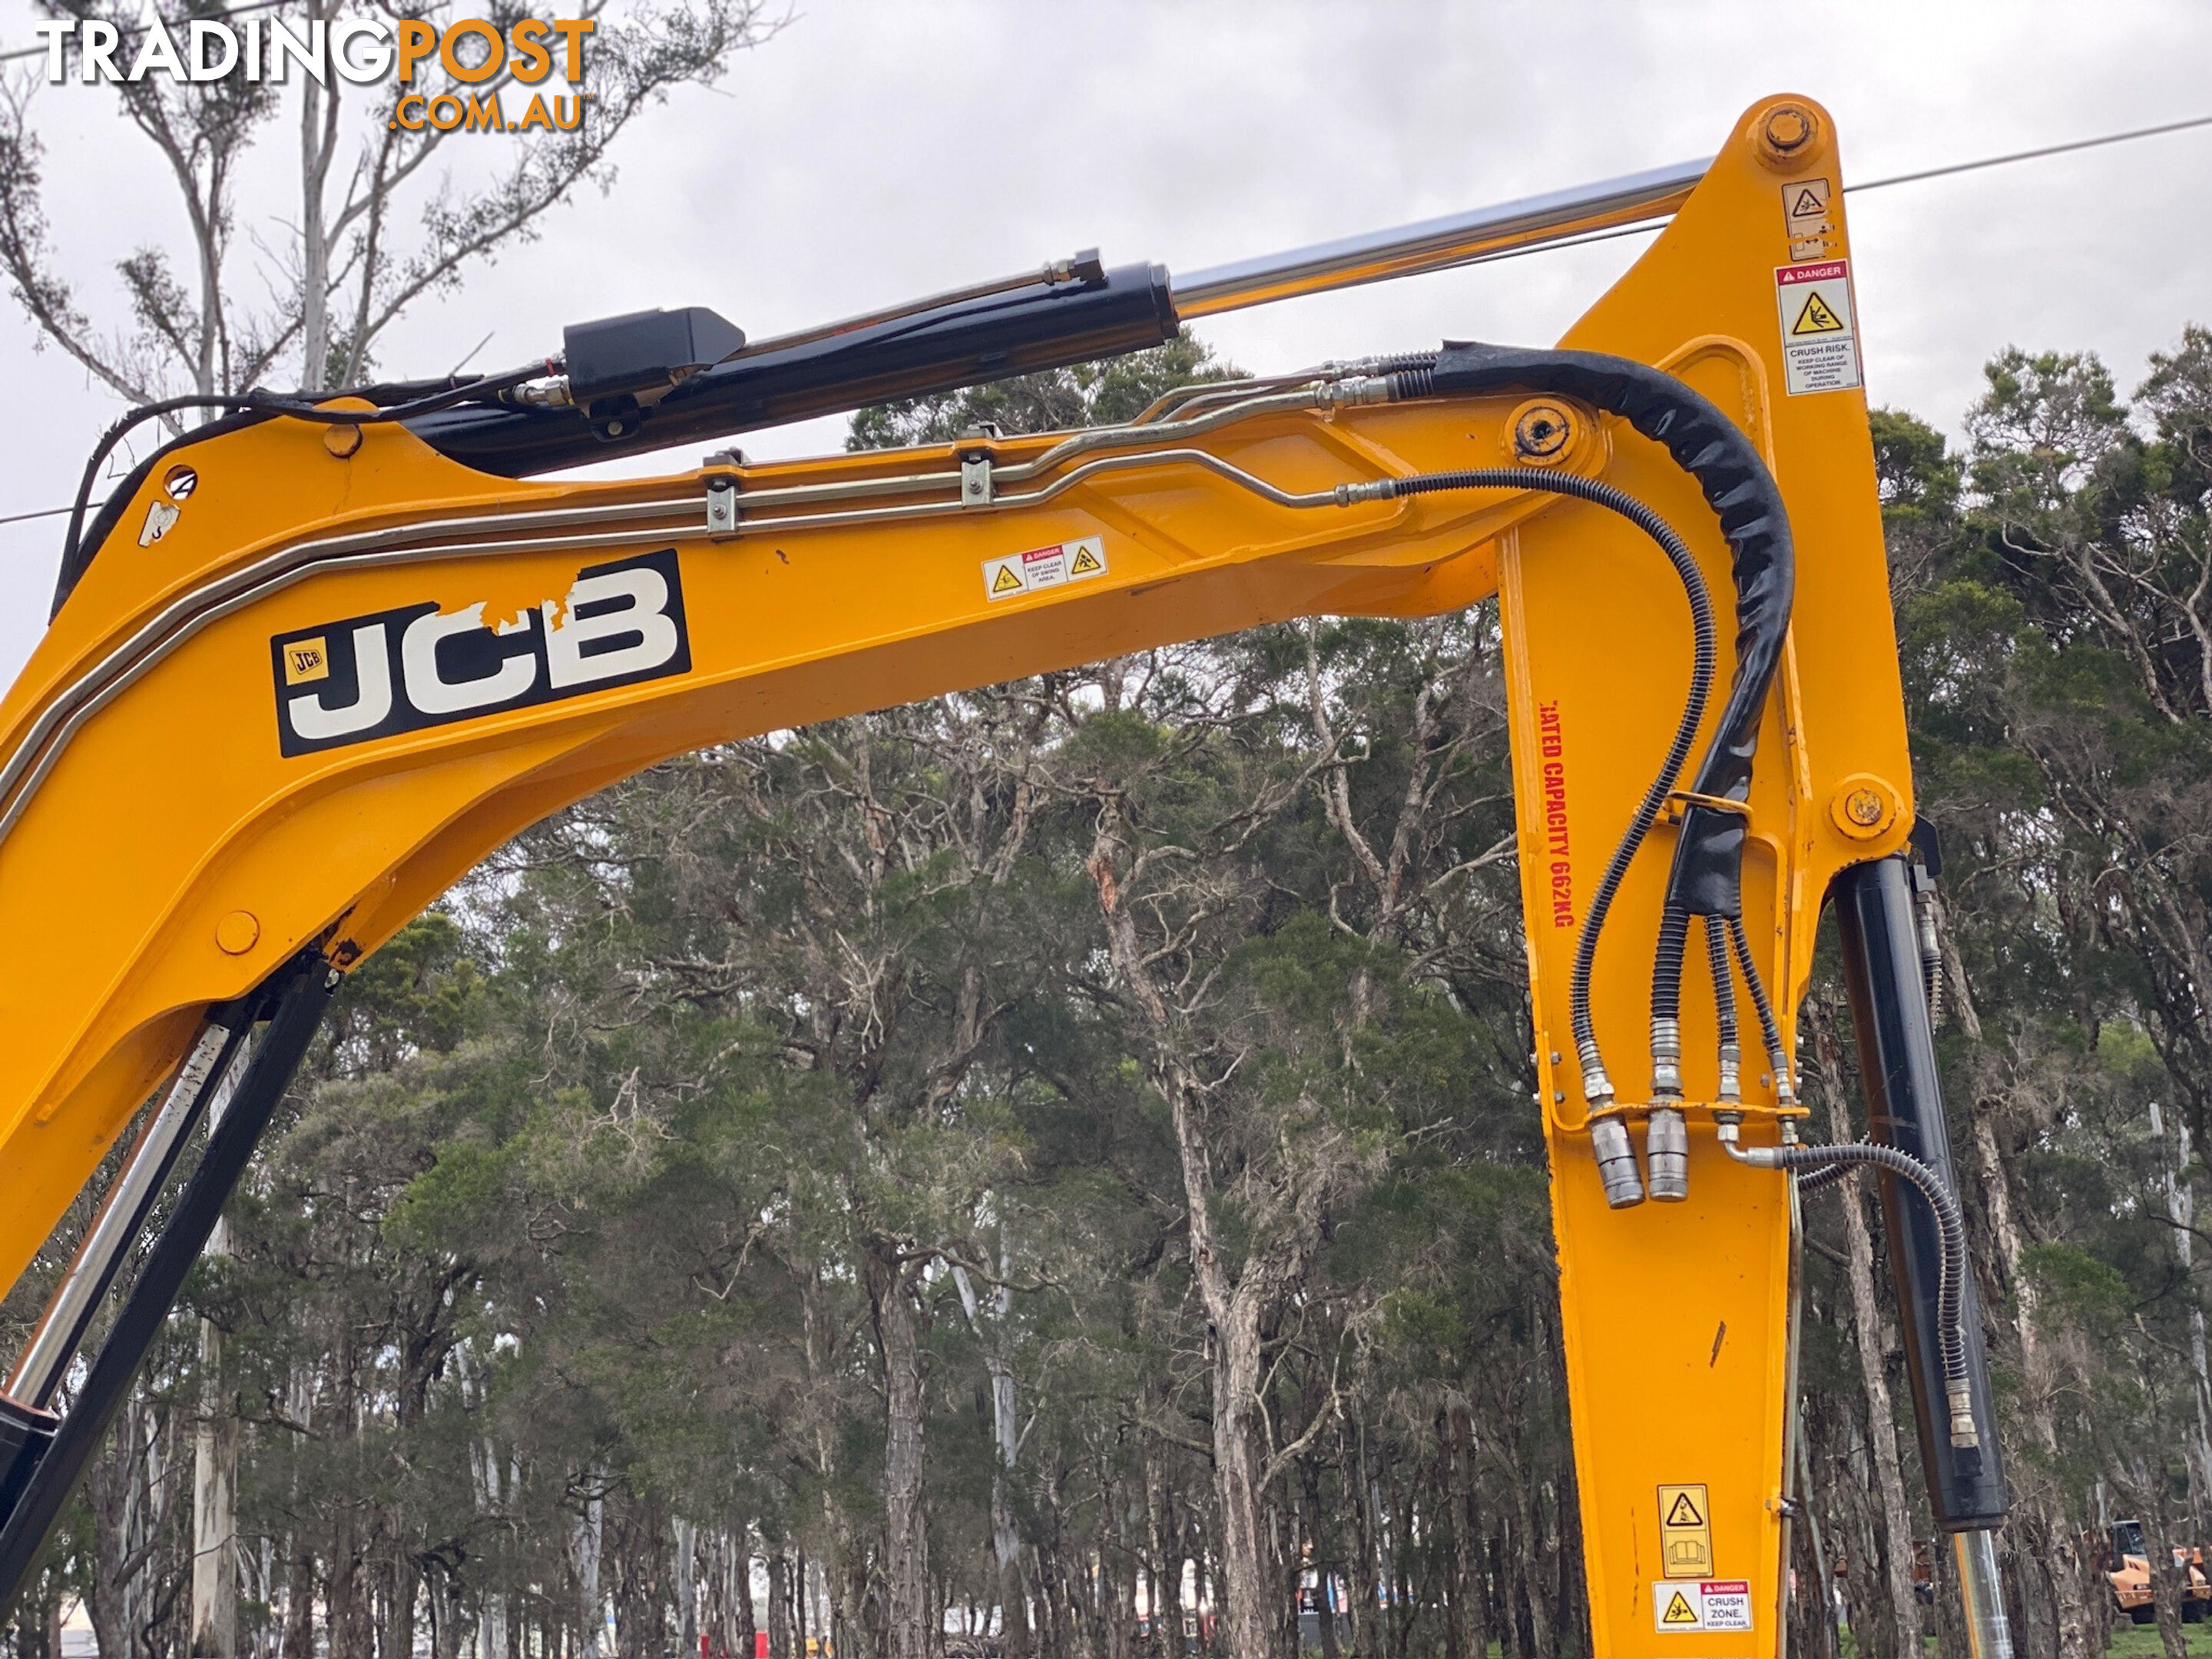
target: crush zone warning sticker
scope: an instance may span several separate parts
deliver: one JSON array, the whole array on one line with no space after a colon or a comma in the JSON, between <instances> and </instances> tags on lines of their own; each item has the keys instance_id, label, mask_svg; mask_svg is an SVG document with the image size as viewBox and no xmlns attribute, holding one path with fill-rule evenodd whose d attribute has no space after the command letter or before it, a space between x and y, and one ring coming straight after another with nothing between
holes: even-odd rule
<instances>
[{"instance_id":1,"label":"crush zone warning sticker","mask_svg":"<svg viewBox=\"0 0 2212 1659\"><path fill-rule=\"evenodd\" d=\"M1090 537L983 561L981 569L988 599L994 601L1106 574L1106 556L1102 537Z\"/></svg>"},{"instance_id":2,"label":"crush zone warning sticker","mask_svg":"<svg viewBox=\"0 0 2212 1659\"><path fill-rule=\"evenodd\" d=\"M1696 1583L1653 1583L1655 1627L1661 1633L1725 1631L1749 1632L1753 1628L1748 1580L1710 1580Z\"/></svg>"},{"instance_id":3,"label":"crush zone warning sticker","mask_svg":"<svg viewBox=\"0 0 2212 1659\"><path fill-rule=\"evenodd\" d=\"M1847 260L1835 260L1778 267L1775 273L1787 392L1790 395L1849 389L1862 385Z\"/></svg>"}]
</instances>

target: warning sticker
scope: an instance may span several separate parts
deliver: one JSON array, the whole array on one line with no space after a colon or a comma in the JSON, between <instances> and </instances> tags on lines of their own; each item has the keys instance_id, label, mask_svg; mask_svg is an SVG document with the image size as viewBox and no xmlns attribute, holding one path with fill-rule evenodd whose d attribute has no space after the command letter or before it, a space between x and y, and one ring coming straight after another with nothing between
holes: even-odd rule
<instances>
[{"instance_id":1,"label":"warning sticker","mask_svg":"<svg viewBox=\"0 0 2212 1659\"><path fill-rule=\"evenodd\" d=\"M1105 574L1107 565L1103 538L1090 537L983 561L981 568L988 599L994 601Z\"/></svg>"},{"instance_id":2,"label":"warning sticker","mask_svg":"<svg viewBox=\"0 0 2212 1659\"><path fill-rule=\"evenodd\" d=\"M1705 1485L1661 1486L1658 1489L1658 1510L1661 1525L1661 1560L1663 1575L1671 1579L1709 1577L1714 1570Z\"/></svg>"},{"instance_id":3,"label":"warning sticker","mask_svg":"<svg viewBox=\"0 0 2212 1659\"><path fill-rule=\"evenodd\" d=\"M1835 226L1830 217L1831 181L1826 178L1786 183L1780 188L1792 261L1813 260L1830 250Z\"/></svg>"},{"instance_id":4,"label":"warning sticker","mask_svg":"<svg viewBox=\"0 0 2212 1659\"><path fill-rule=\"evenodd\" d=\"M1692 1583L1653 1583L1655 1628L1662 1633L1724 1631L1747 1632L1753 1628L1748 1580L1708 1580Z\"/></svg>"},{"instance_id":5,"label":"warning sticker","mask_svg":"<svg viewBox=\"0 0 2212 1659\"><path fill-rule=\"evenodd\" d=\"M1847 260L1836 260L1777 267L1776 282L1787 392L1791 395L1856 388L1862 384Z\"/></svg>"}]
</instances>

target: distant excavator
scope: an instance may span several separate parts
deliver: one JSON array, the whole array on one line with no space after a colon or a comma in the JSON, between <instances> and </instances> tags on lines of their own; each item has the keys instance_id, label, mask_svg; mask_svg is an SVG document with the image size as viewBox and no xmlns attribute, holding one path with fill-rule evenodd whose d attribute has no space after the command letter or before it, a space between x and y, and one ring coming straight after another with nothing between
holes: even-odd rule
<instances>
[{"instance_id":1,"label":"distant excavator","mask_svg":"<svg viewBox=\"0 0 2212 1659\"><path fill-rule=\"evenodd\" d=\"M1992 1537L2007 1501L1929 1035L1931 842L1916 828L1834 125L1811 100L1781 96L1753 107L1710 160L1181 277L1089 255L804 333L753 343L708 310L643 313L569 328L562 355L499 375L333 392L172 400L119 422L86 471L50 628L0 711L0 1282L15 1282L133 1121L136 1137L0 1399L0 1586L14 1595L104 1431L343 975L518 830L623 776L701 746L1305 614L1415 617L1499 600L1534 1018L1531 1077L1548 1139L1591 1627L1600 1655L1717 1659L1781 1653L1791 1526L1799 1197L1819 1182L1870 1165L1881 1183L1931 1505L1953 1544L1976 1655L2009 1654ZM1464 343L1174 392L1127 425L758 465L725 449L688 472L624 482L531 481L532 474L1157 345L1190 319L1656 219L1672 222L1554 350ZM1793 1034L1824 903L1838 919L1874 1140L1804 1145ZM216 416L148 457L84 523L98 469L131 424L190 408ZM204 1123L199 1152L95 1349L82 1351L165 1184Z\"/></svg>"}]
</instances>

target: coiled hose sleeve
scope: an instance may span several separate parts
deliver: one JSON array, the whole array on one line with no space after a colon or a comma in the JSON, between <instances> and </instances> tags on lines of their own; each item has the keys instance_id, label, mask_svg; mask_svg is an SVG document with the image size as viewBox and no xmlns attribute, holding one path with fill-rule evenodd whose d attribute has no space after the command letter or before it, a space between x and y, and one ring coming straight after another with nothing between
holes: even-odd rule
<instances>
[{"instance_id":1,"label":"coiled hose sleeve","mask_svg":"<svg viewBox=\"0 0 2212 1659\"><path fill-rule=\"evenodd\" d=\"M1836 1163L1796 1176L1796 1191L1802 1198L1839 1183L1861 1166L1847 1163Z\"/></svg>"},{"instance_id":2,"label":"coiled hose sleeve","mask_svg":"<svg viewBox=\"0 0 2212 1659\"><path fill-rule=\"evenodd\" d=\"M1747 799L1759 725L1788 628L1794 591L1794 547L1787 512L1778 486L1750 439L1714 404L1671 374L1631 359L1586 351L1535 349L1448 341L1431 368L1404 370L1392 378L1396 396L1462 395L1519 389L1571 397L1626 420L1638 433L1665 446L1674 462L1696 480L1730 546L1736 602L1735 667L1718 726L1693 776L1692 792L1729 801ZM1668 897L1692 915L1736 915L1741 910L1741 871L1746 826L1741 813L1693 805L1686 813L1668 879Z\"/></svg>"},{"instance_id":3,"label":"coiled hose sleeve","mask_svg":"<svg viewBox=\"0 0 2212 1659\"><path fill-rule=\"evenodd\" d=\"M1887 1170L1915 1185L1936 1219L1942 1244L1937 1304L1937 1322L1945 1386L1952 1415L1951 1439L1954 1445L1978 1444L1978 1430L1973 1419L1963 1320L1963 1297L1968 1267L1964 1214L1955 1195L1929 1165L1896 1147L1869 1143L1813 1146L1792 1146L1743 1149L1729 1146L1731 1155L1754 1166L1787 1170L1821 1170L1869 1166Z\"/></svg>"},{"instance_id":4,"label":"coiled hose sleeve","mask_svg":"<svg viewBox=\"0 0 2212 1659\"><path fill-rule=\"evenodd\" d=\"M1694 556L1679 535L1656 511L1612 485L1577 476L1530 468L1487 468L1387 479L1380 493L1387 499L1455 490L1495 489L1528 489L1568 496L1602 507L1632 522L1660 545L1684 586L1693 626L1693 657L1688 696L1662 764L1632 817L1589 900L1578 938L1570 983L1571 1018L1588 1097L1594 1106L1610 1103L1613 1091L1599 1055L1590 1006L1590 983L1596 946L1611 904L1637 852L1647 836L1690 753L1710 696L1717 658L1716 629L1711 599Z\"/></svg>"}]
</instances>

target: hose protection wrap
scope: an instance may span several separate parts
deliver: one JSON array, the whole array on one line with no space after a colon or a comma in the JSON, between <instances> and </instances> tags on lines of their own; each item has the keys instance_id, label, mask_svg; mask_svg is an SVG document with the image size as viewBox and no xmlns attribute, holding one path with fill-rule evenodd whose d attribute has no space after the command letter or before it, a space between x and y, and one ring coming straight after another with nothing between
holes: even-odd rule
<instances>
[{"instance_id":1,"label":"hose protection wrap","mask_svg":"<svg viewBox=\"0 0 2212 1659\"><path fill-rule=\"evenodd\" d=\"M1736 801L1747 799L1759 723L1788 628L1794 590L1794 545L1779 489L1750 439L1712 403L1670 374L1632 360L1603 354L1446 342L1432 369L1419 376L1436 395L1467 395L1518 389L1569 397L1626 419L1637 432L1664 446L1677 465L1696 479L1730 545L1736 605L1735 666L1719 726L1688 787L1696 793ZM1738 813L1693 805L1685 817L1668 884L1667 902L1689 915L1739 916L1745 818Z\"/></svg>"}]
</instances>

